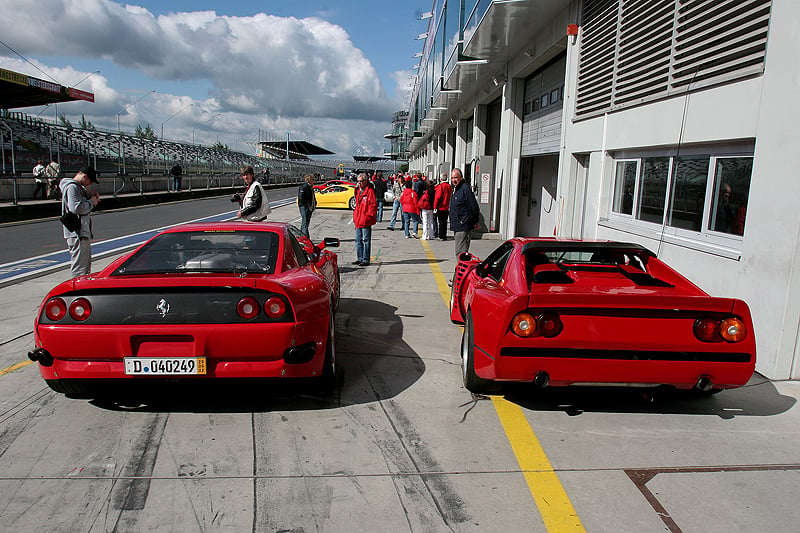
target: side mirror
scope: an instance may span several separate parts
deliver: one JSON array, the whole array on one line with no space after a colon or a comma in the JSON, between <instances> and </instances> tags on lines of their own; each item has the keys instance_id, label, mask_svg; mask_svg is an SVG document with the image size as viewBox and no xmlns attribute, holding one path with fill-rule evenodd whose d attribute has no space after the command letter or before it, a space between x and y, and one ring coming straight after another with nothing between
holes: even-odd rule
<instances>
[{"instance_id":1,"label":"side mirror","mask_svg":"<svg viewBox=\"0 0 800 533\"><path fill-rule=\"evenodd\" d=\"M333 247L339 247L340 245L340 240L339 238L335 238L327 237L328 238L324 238L323 243L324 247L328 248Z\"/></svg>"},{"instance_id":2,"label":"side mirror","mask_svg":"<svg viewBox=\"0 0 800 533\"><path fill-rule=\"evenodd\" d=\"M318 252L311 252L306 254L309 263L315 263L319 260L319 256L320 257Z\"/></svg>"}]
</instances>

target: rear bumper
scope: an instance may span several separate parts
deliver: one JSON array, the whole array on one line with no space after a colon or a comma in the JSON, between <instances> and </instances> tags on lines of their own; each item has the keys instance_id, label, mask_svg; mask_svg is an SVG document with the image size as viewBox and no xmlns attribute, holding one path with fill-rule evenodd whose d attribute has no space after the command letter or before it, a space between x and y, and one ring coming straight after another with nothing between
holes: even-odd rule
<instances>
[{"instance_id":1,"label":"rear bumper","mask_svg":"<svg viewBox=\"0 0 800 533\"><path fill-rule=\"evenodd\" d=\"M706 360L675 360L671 352L661 352L665 357L657 359L658 352L650 352L654 357L648 360L606 357L602 358L580 357L578 351L572 351L572 357L527 356L518 354L512 356L500 355L493 358L476 346L475 355L475 372L481 378L498 381L532 382L537 373L544 372L549 376L549 384L554 386L607 384L612 385L668 385L683 389L693 388L701 377L709 378L715 388L735 388L746 384L755 371L755 357L751 356L748 361ZM587 355L594 355L596 351L587 351Z\"/></svg>"},{"instance_id":2,"label":"rear bumper","mask_svg":"<svg viewBox=\"0 0 800 533\"><path fill-rule=\"evenodd\" d=\"M44 379L146 379L166 377L181 379L235 378L292 378L315 377L321 375L326 348L329 318L325 316L310 322L232 325L132 326L125 328L117 326L90 326L40 327L37 333L37 345L46 349L54 358L51 366L38 365ZM202 375L165 376L130 376L125 374L123 360L127 357L144 357L149 359L161 357L206 357L207 373ZM287 355L290 347L313 347L313 356L297 358Z\"/></svg>"}]
</instances>

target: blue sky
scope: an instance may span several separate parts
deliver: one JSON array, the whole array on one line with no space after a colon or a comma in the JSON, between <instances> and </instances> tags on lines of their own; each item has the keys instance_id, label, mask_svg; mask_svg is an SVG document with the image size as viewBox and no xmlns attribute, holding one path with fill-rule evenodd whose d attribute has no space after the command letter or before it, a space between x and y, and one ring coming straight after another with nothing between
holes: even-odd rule
<instances>
[{"instance_id":1,"label":"blue sky","mask_svg":"<svg viewBox=\"0 0 800 533\"><path fill-rule=\"evenodd\" d=\"M321 145L346 158L357 152L379 155L388 144L382 134L391 129L391 113L406 107L412 67L423 43L414 38L427 29L419 14L431 10L432 0L392 1L239 1L233 2L191 1L141 1L125 4L108 0L18 0L0 3L0 41L0 66L71 86L88 75L77 87L95 93L96 102L60 104L57 111L76 122L82 113L96 126L112 130L132 131L137 124L150 124L158 135L163 125L166 138L209 143L219 140L243 151L261 134L263 138L285 138L286 133ZM23 111L54 118L56 110L39 107Z\"/></svg>"}]
</instances>

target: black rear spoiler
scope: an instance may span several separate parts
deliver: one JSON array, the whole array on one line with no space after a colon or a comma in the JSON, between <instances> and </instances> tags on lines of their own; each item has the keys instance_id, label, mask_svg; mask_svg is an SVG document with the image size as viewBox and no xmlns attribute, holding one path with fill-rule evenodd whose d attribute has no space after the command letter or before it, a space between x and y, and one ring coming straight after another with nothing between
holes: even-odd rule
<instances>
[{"instance_id":1,"label":"black rear spoiler","mask_svg":"<svg viewBox=\"0 0 800 533\"><path fill-rule=\"evenodd\" d=\"M656 257L656 254L643 246L635 243L613 242L569 241L561 241L544 240L540 241L531 241L522 246L522 253L554 251L558 252L569 251L583 252L608 251L630 252L651 257Z\"/></svg>"}]
</instances>

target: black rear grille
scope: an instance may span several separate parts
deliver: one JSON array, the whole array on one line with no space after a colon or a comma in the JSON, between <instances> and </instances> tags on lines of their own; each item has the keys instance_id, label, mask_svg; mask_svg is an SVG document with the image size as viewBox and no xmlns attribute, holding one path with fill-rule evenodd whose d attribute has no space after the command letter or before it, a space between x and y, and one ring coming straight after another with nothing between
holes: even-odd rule
<instances>
[{"instance_id":1,"label":"black rear grille","mask_svg":"<svg viewBox=\"0 0 800 533\"><path fill-rule=\"evenodd\" d=\"M553 349L549 348L522 348L509 347L501 349L500 356L509 357L584 359L618 360L635 361L639 360L646 361L725 362L742 363L747 363L751 361L751 355L747 353L713 352L650 351L636 350L627 351L613 350L580 349L560 348Z\"/></svg>"}]
</instances>

